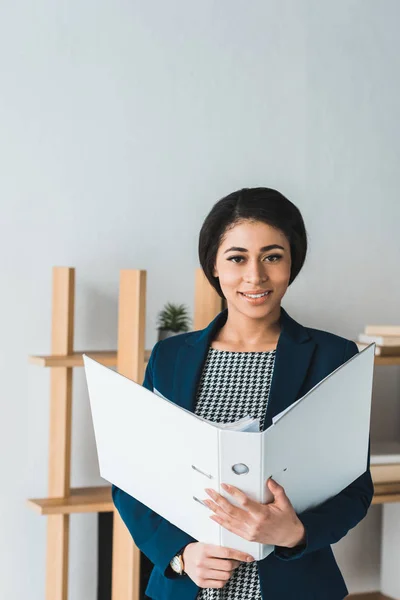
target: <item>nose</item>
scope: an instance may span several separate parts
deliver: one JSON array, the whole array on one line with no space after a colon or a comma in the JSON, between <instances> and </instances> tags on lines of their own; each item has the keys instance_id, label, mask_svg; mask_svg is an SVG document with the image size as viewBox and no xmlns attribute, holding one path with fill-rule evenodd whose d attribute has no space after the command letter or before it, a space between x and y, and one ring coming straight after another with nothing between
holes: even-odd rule
<instances>
[{"instance_id":1,"label":"nose","mask_svg":"<svg viewBox=\"0 0 400 600\"><path fill-rule=\"evenodd\" d=\"M254 261L248 261L248 264L244 278L245 281L250 284L256 285L263 281L267 281L269 278L266 270L264 264L256 260Z\"/></svg>"}]
</instances>

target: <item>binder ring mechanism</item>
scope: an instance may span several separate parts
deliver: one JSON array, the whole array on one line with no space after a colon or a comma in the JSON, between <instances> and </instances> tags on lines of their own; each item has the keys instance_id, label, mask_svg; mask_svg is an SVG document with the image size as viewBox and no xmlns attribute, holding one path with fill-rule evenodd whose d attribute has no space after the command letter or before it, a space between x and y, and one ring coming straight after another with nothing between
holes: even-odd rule
<instances>
[{"instance_id":1,"label":"binder ring mechanism","mask_svg":"<svg viewBox=\"0 0 400 600\"><path fill-rule=\"evenodd\" d=\"M211 474L206 473L198 468L194 465L191 465L194 470L202 474L210 479L212 479L213 478Z\"/></svg>"},{"instance_id":2,"label":"binder ring mechanism","mask_svg":"<svg viewBox=\"0 0 400 600\"><path fill-rule=\"evenodd\" d=\"M210 479L212 479L213 478L211 474L206 473L200 469L195 466L196 465L191 465L193 470L194 470L205 476ZM193 499L208 509L210 508L200 499L195 496L193 496Z\"/></svg>"}]
</instances>

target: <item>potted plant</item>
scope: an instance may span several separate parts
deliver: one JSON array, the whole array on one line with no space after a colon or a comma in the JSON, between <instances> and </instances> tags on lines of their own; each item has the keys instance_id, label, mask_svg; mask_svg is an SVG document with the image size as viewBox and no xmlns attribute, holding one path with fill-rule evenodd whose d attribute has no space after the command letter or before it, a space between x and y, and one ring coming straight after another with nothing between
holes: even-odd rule
<instances>
[{"instance_id":1,"label":"potted plant","mask_svg":"<svg viewBox=\"0 0 400 600\"><path fill-rule=\"evenodd\" d=\"M189 326L190 318L187 312L187 308L183 304L179 305L171 303L167 303L162 311L159 312L158 317L158 340L162 340L169 337L185 332L189 331Z\"/></svg>"}]
</instances>

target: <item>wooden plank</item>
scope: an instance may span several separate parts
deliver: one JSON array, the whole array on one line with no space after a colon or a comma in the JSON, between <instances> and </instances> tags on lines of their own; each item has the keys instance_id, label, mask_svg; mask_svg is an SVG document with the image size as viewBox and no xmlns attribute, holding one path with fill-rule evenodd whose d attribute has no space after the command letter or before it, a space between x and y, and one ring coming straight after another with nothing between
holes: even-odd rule
<instances>
[{"instance_id":1,"label":"wooden plank","mask_svg":"<svg viewBox=\"0 0 400 600\"><path fill-rule=\"evenodd\" d=\"M111 494L111 486L94 487L72 488L69 498L51 498L31 499L27 500L28 506L41 515L104 512L108 512L114 510ZM375 485L375 492L372 504L379 504L383 502L396 502L400 501L400 483L396 482L395 483L379 484Z\"/></svg>"},{"instance_id":2,"label":"wooden plank","mask_svg":"<svg viewBox=\"0 0 400 600\"><path fill-rule=\"evenodd\" d=\"M32 364L43 367L83 367L83 361L82 354L84 353L106 366L116 366L117 362L117 351L109 350L111 351L77 351L67 355L33 355L29 356L29 363Z\"/></svg>"},{"instance_id":3,"label":"wooden plank","mask_svg":"<svg viewBox=\"0 0 400 600\"><path fill-rule=\"evenodd\" d=\"M140 596L140 551L136 546L125 524L116 509L114 512L113 537L112 566L112 600L139 600Z\"/></svg>"},{"instance_id":4,"label":"wooden plank","mask_svg":"<svg viewBox=\"0 0 400 600\"><path fill-rule=\"evenodd\" d=\"M61 367L52 369L50 375L50 425L49 448L49 485L48 493L49 497L67 497L70 493L71 433L72 403L72 368ZM52 330L51 355L70 355L73 351L74 311L75 281L75 269L66 267L53 267L52 303ZM46 600L67 600L68 596L69 515L50 515L47 521L46 595Z\"/></svg>"},{"instance_id":5,"label":"wooden plank","mask_svg":"<svg viewBox=\"0 0 400 600\"><path fill-rule=\"evenodd\" d=\"M346 596L345 600L381 600L381 594L378 592L371 592L369 593L355 594L351 594L347 596Z\"/></svg>"},{"instance_id":6,"label":"wooden plank","mask_svg":"<svg viewBox=\"0 0 400 600\"><path fill-rule=\"evenodd\" d=\"M211 285L205 276L203 271L201 268L197 268L195 272L195 290L194 315L193 330L199 330L205 328L217 315L222 309L223 300Z\"/></svg>"},{"instance_id":7,"label":"wooden plank","mask_svg":"<svg viewBox=\"0 0 400 600\"><path fill-rule=\"evenodd\" d=\"M105 366L112 367L117 365L117 351L110 350L100 351L82 350L84 351L77 351L65 356L59 355L33 355L29 356L29 363L32 364L43 367L83 367L83 361L82 354L84 353ZM145 350L145 367L151 355L151 350Z\"/></svg>"},{"instance_id":8,"label":"wooden plank","mask_svg":"<svg viewBox=\"0 0 400 600\"><path fill-rule=\"evenodd\" d=\"M118 357L117 368L118 372L141 384L144 377L144 358L146 310L146 270L122 270L120 274L120 285L118 323ZM112 600L140 600L140 552L116 509L114 515L113 542L112 580Z\"/></svg>"},{"instance_id":9,"label":"wooden plank","mask_svg":"<svg viewBox=\"0 0 400 600\"><path fill-rule=\"evenodd\" d=\"M142 383L144 376L144 368L145 326L146 314L145 310L146 294L146 271L142 270L121 270L120 277L120 284L118 316L118 346L117 369L119 373L137 382Z\"/></svg>"},{"instance_id":10,"label":"wooden plank","mask_svg":"<svg viewBox=\"0 0 400 600\"><path fill-rule=\"evenodd\" d=\"M375 356L375 360L373 364L382 366L393 365L400 365L400 356L381 356L377 355L379 356Z\"/></svg>"},{"instance_id":11,"label":"wooden plank","mask_svg":"<svg viewBox=\"0 0 400 600\"><path fill-rule=\"evenodd\" d=\"M57 366L70 367L83 367L83 363L82 354L85 353L106 366L116 366L117 362L117 351L111 350L81 350L65 356L61 355L31 355L28 357L29 363L43 367L53 367ZM214 304L214 308L209 304L205 307L200 307L195 314L195 324L194 331L206 327L209 323L221 310L219 300L221 300L218 295ZM400 357L378 357L375 357L375 365L400 365ZM147 363L151 354L151 350L145 350L145 363ZM203 327L200 325L204 323Z\"/></svg>"},{"instance_id":12,"label":"wooden plank","mask_svg":"<svg viewBox=\"0 0 400 600\"><path fill-rule=\"evenodd\" d=\"M376 505L376 504L380 504L395 503L400 502L400 492L396 494L385 494L374 496L371 504Z\"/></svg>"},{"instance_id":13,"label":"wooden plank","mask_svg":"<svg viewBox=\"0 0 400 600\"><path fill-rule=\"evenodd\" d=\"M47 535L46 558L46 586L45 590L46 596L46 600L68 600L68 573L69 551L69 515L56 515L47 517Z\"/></svg>"},{"instance_id":14,"label":"wooden plank","mask_svg":"<svg viewBox=\"0 0 400 600\"><path fill-rule=\"evenodd\" d=\"M111 486L101 486L97 487L76 488L72 489L68 497L53 498L31 499L27 500L28 506L41 515L71 514L74 513L89 513L110 512L114 510L111 494Z\"/></svg>"},{"instance_id":15,"label":"wooden plank","mask_svg":"<svg viewBox=\"0 0 400 600\"><path fill-rule=\"evenodd\" d=\"M374 495L372 500L372 504L379 504L395 502L400 502L400 482L394 482L390 483L384 483L374 484Z\"/></svg>"}]
</instances>

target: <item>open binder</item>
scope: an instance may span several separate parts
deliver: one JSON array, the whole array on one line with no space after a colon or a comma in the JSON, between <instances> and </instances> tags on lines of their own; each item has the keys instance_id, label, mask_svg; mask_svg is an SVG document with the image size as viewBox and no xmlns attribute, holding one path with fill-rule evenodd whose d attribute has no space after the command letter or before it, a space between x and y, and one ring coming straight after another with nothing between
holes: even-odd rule
<instances>
[{"instance_id":1,"label":"open binder","mask_svg":"<svg viewBox=\"0 0 400 600\"><path fill-rule=\"evenodd\" d=\"M274 418L271 427L260 433L258 420L249 418L230 425L220 425L210 422L175 404L158 390L150 390L83 354L101 476L126 492L199 541L234 548L250 554L257 560L263 559L274 550L274 546L250 542L227 530L209 518L213 513L202 502L207 496L204 487L214 489L234 504L234 499L220 487L221 482L234 485L258 502L267 503L273 500L265 482L271 476L283 486L297 514L316 506L337 494L364 472L367 467L374 357L374 343L335 370L296 402Z\"/></svg>"}]
</instances>

